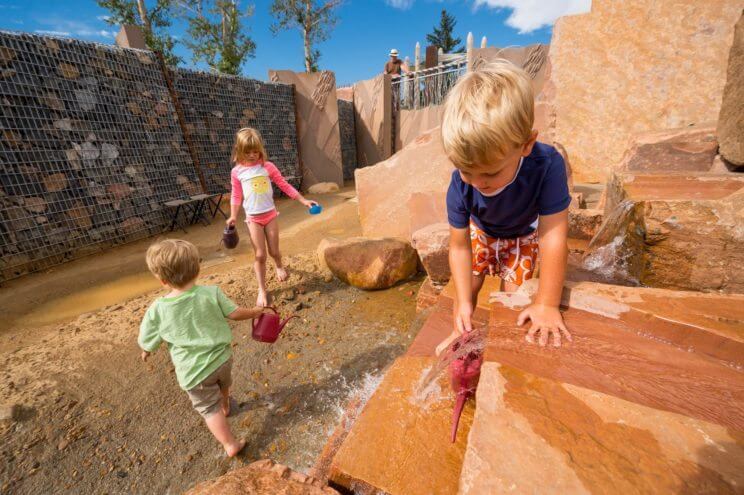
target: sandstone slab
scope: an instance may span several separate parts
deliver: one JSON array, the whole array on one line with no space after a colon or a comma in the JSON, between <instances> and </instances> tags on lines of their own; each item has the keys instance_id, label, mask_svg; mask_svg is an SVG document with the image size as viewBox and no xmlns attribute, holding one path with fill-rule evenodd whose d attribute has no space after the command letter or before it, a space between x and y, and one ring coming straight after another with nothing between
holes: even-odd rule
<instances>
[{"instance_id":1,"label":"sandstone slab","mask_svg":"<svg viewBox=\"0 0 744 495\"><path fill-rule=\"evenodd\" d=\"M744 166L744 104L741 104L744 100L744 13L736 24L733 42L728 57L728 66L720 113L718 117L717 131L719 136L720 152L727 161L739 167Z\"/></svg>"},{"instance_id":2,"label":"sandstone slab","mask_svg":"<svg viewBox=\"0 0 744 495\"><path fill-rule=\"evenodd\" d=\"M620 161L632 135L642 132L675 128L717 120L725 81L726 62L733 39L735 21L741 14L742 6L740 0L716 0L707 2L663 0L650 3L642 0L619 2L608 0L593 0L590 13L559 18L554 27L550 48L550 78L555 90L551 115L555 116L553 138L567 148L578 182L603 181L608 169Z\"/></svg>"},{"instance_id":3,"label":"sandstone slab","mask_svg":"<svg viewBox=\"0 0 744 495\"><path fill-rule=\"evenodd\" d=\"M384 289L392 286L399 281L406 279L417 272L417 258L416 253L408 243L396 239L386 238L379 239L357 238L350 238L342 240L327 239L319 248L319 256L332 273L341 280L353 286L363 289Z\"/></svg>"},{"instance_id":4,"label":"sandstone slab","mask_svg":"<svg viewBox=\"0 0 744 495\"><path fill-rule=\"evenodd\" d=\"M271 460L265 459L254 462L249 465L229 472L213 480L206 481L198 484L193 488L187 491L185 495L232 495L255 494L310 495L329 495L339 493L318 480L298 472L293 471L286 466L278 464Z\"/></svg>"},{"instance_id":5,"label":"sandstone slab","mask_svg":"<svg viewBox=\"0 0 744 495\"><path fill-rule=\"evenodd\" d=\"M416 250L421 261L429 277L434 283L443 284L447 282L450 277L449 258L449 224L445 223L437 223L416 231L412 235L412 246Z\"/></svg>"},{"instance_id":6,"label":"sandstone slab","mask_svg":"<svg viewBox=\"0 0 744 495\"><path fill-rule=\"evenodd\" d=\"M661 172L666 173L685 172L706 172L711 170L718 148L715 126L697 126L646 133L634 137L619 166L619 170L630 172Z\"/></svg>"},{"instance_id":7,"label":"sandstone slab","mask_svg":"<svg viewBox=\"0 0 744 495\"><path fill-rule=\"evenodd\" d=\"M343 187L343 171L336 91L335 76L333 72L325 71L310 73L298 73L291 71L281 71L270 70L269 79L273 82L280 82L294 85L295 95L299 149L302 165L302 186L305 190L316 183L331 182Z\"/></svg>"},{"instance_id":8,"label":"sandstone slab","mask_svg":"<svg viewBox=\"0 0 744 495\"><path fill-rule=\"evenodd\" d=\"M380 75L372 79L359 82L353 85L353 96L357 150L357 162L359 167L364 167L375 164L390 157L392 148L392 100L391 79L389 75Z\"/></svg>"},{"instance_id":9,"label":"sandstone slab","mask_svg":"<svg viewBox=\"0 0 744 495\"><path fill-rule=\"evenodd\" d=\"M590 269L607 272L608 277L649 286L693 290L714 290L732 293L744 291L744 274L740 269L744 260L744 232L741 228L744 217L744 178L733 175L728 176L648 174L618 174L614 175L607 187L604 223L591 243L585 264Z\"/></svg>"},{"instance_id":10,"label":"sandstone slab","mask_svg":"<svg viewBox=\"0 0 744 495\"><path fill-rule=\"evenodd\" d=\"M422 357L403 357L395 361L362 412L333 460L330 473L330 481L358 494L387 493L393 495L427 495L456 493L466 444L467 433L473 416L473 401L468 401L461 417L457 441L450 444L449 431L454 399L445 376L436 381L428 394L417 394L417 386L434 363L435 359Z\"/></svg>"},{"instance_id":11,"label":"sandstone slab","mask_svg":"<svg viewBox=\"0 0 744 495\"><path fill-rule=\"evenodd\" d=\"M744 481L741 465L744 461L744 448L739 431L734 431L716 424L644 406L602 393L547 378L494 362L484 364L476 397L478 405L470 432L459 488L459 494L510 493L583 494L604 493L736 493Z\"/></svg>"},{"instance_id":12,"label":"sandstone slab","mask_svg":"<svg viewBox=\"0 0 744 495\"><path fill-rule=\"evenodd\" d=\"M427 192L415 192L410 195L408 199L409 225L410 225L409 232L413 233L434 224L441 223L447 223L446 200L446 189L441 191Z\"/></svg>"},{"instance_id":13,"label":"sandstone slab","mask_svg":"<svg viewBox=\"0 0 744 495\"><path fill-rule=\"evenodd\" d=\"M577 294L563 315L565 323L572 332L573 342L564 344L561 350L529 344L524 340L525 329L516 326L517 313L531 301L524 292L492 294L488 342L484 359L508 365L545 378L593 390L647 407L678 414L737 430L744 430L744 375L739 371L744 364L744 342L703 330L682 321L670 321L655 313L642 315L626 304L593 294Z\"/></svg>"},{"instance_id":14,"label":"sandstone slab","mask_svg":"<svg viewBox=\"0 0 744 495\"><path fill-rule=\"evenodd\" d=\"M324 182L318 183L313 185L308 188L308 194L327 194L339 191L339 187L336 183L332 182Z\"/></svg>"},{"instance_id":15,"label":"sandstone slab","mask_svg":"<svg viewBox=\"0 0 744 495\"><path fill-rule=\"evenodd\" d=\"M444 153L439 127L420 136L412 143L387 160L374 166L356 170L356 188L359 201L360 221L364 235L370 237L399 237L407 240L411 240L409 199L415 193L436 193L441 194L447 190L453 166Z\"/></svg>"}]
</instances>

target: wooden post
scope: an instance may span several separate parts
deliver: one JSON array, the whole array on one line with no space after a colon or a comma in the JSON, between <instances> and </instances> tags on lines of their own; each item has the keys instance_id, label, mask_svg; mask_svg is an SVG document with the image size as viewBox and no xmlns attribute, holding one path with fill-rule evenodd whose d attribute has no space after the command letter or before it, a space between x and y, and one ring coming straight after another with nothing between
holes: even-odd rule
<instances>
[{"instance_id":1,"label":"wooden post","mask_svg":"<svg viewBox=\"0 0 744 495\"><path fill-rule=\"evenodd\" d=\"M466 46L466 50L467 70L469 73L472 69L473 53L473 35L470 31L467 36Z\"/></svg>"},{"instance_id":2,"label":"wooden post","mask_svg":"<svg viewBox=\"0 0 744 495\"><path fill-rule=\"evenodd\" d=\"M412 96L413 100L413 105L414 109L418 109L419 81L418 76L418 72L421 68L421 50L420 43L416 41L415 50L415 71L414 75Z\"/></svg>"},{"instance_id":3,"label":"wooden post","mask_svg":"<svg viewBox=\"0 0 744 495\"><path fill-rule=\"evenodd\" d=\"M421 49L420 44L421 43L417 42L415 48L415 71L419 71L421 67Z\"/></svg>"}]
</instances>

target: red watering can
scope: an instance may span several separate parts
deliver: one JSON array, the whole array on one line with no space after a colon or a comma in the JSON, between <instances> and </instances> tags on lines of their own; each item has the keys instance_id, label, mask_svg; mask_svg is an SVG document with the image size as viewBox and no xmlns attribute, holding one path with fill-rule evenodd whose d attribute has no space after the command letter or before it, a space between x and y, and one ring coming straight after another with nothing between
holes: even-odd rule
<instances>
[{"instance_id":1,"label":"red watering can","mask_svg":"<svg viewBox=\"0 0 744 495\"><path fill-rule=\"evenodd\" d=\"M468 398L474 395L479 381L481 364L482 364L482 351L475 350L457 359L453 360L450 366L450 374L451 386L456 395L456 403L453 412L451 434L451 442L455 443L459 421L464 405ZM469 339L464 337L454 344L451 351L454 352Z\"/></svg>"},{"instance_id":2,"label":"red watering can","mask_svg":"<svg viewBox=\"0 0 744 495\"><path fill-rule=\"evenodd\" d=\"M282 330L289 320L297 316L291 316L282 321L277 311L274 307L269 307L274 313L262 313L258 318L253 320L252 325L252 336L254 340L267 343L274 343L277 339Z\"/></svg>"}]
</instances>

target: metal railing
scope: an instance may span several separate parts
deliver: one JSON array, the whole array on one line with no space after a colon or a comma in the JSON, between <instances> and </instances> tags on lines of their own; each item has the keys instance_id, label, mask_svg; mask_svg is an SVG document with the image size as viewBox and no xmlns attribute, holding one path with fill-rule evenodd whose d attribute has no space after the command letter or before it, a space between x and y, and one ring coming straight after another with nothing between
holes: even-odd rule
<instances>
[{"instance_id":1,"label":"metal railing","mask_svg":"<svg viewBox=\"0 0 744 495\"><path fill-rule=\"evenodd\" d=\"M456 82L467 71L467 61L464 57L453 62L443 65L402 75L393 79L392 84L392 97L393 111L396 112L401 109L416 109L443 103L448 92Z\"/></svg>"}]
</instances>

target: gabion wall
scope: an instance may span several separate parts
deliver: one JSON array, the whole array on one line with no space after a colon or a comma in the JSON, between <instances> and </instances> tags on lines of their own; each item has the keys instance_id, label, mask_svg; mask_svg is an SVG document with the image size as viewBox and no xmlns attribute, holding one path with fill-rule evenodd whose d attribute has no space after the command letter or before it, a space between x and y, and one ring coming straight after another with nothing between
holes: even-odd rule
<instances>
[{"instance_id":1,"label":"gabion wall","mask_svg":"<svg viewBox=\"0 0 744 495\"><path fill-rule=\"evenodd\" d=\"M345 181L354 180L354 172L357 167L357 158L353 102L341 99L338 99L339 125L340 131L341 149L344 178Z\"/></svg>"},{"instance_id":2,"label":"gabion wall","mask_svg":"<svg viewBox=\"0 0 744 495\"><path fill-rule=\"evenodd\" d=\"M275 164L290 183L299 188L301 177L298 168L296 125L293 88L289 85L263 82L256 80L179 69L171 72L178 97L182 107L188 131L197 150L198 156L210 193L230 191L230 171L233 165L230 160L235 134L242 127L255 127L261 134L270 160Z\"/></svg>"},{"instance_id":3,"label":"gabion wall","mask_svg":"<svg viewBox=\"0 0 744 495\"><path fill-rule=\"evenodd\" d=\"M171 220L162 206L165 201L185 198L202 192L164 75L154 53L84 42L0 31L0 281L47 268L107 247L165 232ZM180 70L173 77L184 94L180 97L210 192L224 192L229 185L230 155L234 132L242 126L256 126L264 135L270 157L298 187L294 101L291 87L232 77L226 78Z\"/></svg>"}]
</instances>

